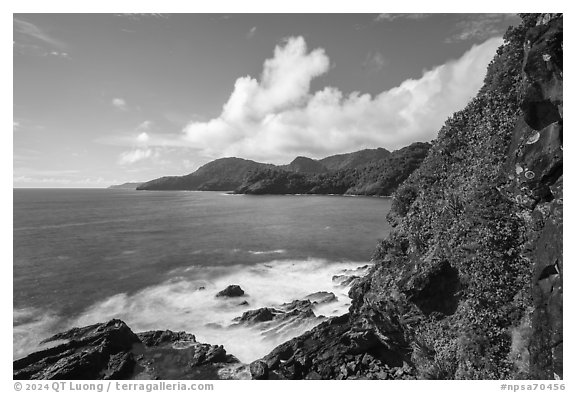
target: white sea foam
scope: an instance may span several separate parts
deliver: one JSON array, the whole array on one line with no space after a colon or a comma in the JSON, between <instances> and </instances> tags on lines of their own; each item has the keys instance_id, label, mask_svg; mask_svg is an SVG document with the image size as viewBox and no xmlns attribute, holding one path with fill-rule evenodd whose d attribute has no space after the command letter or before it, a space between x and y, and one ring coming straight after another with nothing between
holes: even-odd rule
<instances>
[{"instance_id":1,"label":"white sea foam","mask_svg":"<svg viewBox=\"0 0 576 393\"><path fill-rule=\"evenodd\" d=\"M366 262L331 262L320 259L273 261L249 266L243 265L209 267L203 266L194 266L174 272L177 276L159 285L150 287L131 295L120 293L90 307L71 323L70 327L81 326L117 318L124 320L134 331L160 329L183 330L195 334L199 341L214 344L220 344L242 361L247 362L260 358L281 343L308 330L321 321L311 320L297 326L289 325L277 327L273 331L265 332L247 327L230 327L233 319L247 310L280 305L319 291L331 291L338 297L338 301L317 306L314 311L318 315L331 316L345 314L351 302L347 295L349 289L332 282L333 275L352 271ZM231 284L240 285L246 293L245 297L231 298L216 298L216 293ZM250 305L240 305L245 299Z\"/></svg>"},{"instance_id":2,"label":"white sea foam","mask_svg":"<svg viewBox=\"0 0 576 393\"><path fill-rule=\"evenodd\" d=\"M13 310L13 358L15 359L23 357L34 351L57 345L61 342L52 342L40 345L41 341L58 332L61 327L61 319L56 315L52 313L43 311L33 308L26 308L16 309Z\"/></svg>"},{"instance_id":3,"label":"white sea foam","mask_svg":"<svg viewBox=\"0 0 576 393\"><path fill-rule=\"evenodd\" d=\"M261 251L257 251L249 250L248 252L253 255L263 255L278 254L282 254L286 253L286 250L282 249L279 249L275 250Z\"/></svg>"}]
</instances>

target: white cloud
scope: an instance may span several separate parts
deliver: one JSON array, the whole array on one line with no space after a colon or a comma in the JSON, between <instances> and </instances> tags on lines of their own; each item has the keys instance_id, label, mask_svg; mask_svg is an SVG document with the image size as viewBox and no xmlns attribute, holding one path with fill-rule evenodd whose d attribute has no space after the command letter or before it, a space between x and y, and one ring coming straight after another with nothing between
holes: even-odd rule
<instances>
[{"instance_id":1,"label":"white cloud","mask_svg":"<svg viewBox=\"0 0 576 393\"><path fill-rule=\"evenodd\" d=\"M148 134L145 132L141 132L137 137L137 142L144 144L146 144L149 140L150 139Z\"/></svg>"},{"instance_id":2,"label":"white cloud","mask_svg":"<svg viewBox=\"0 0 576 393\"><path fill-rule=\"evenodd\" d=\"M112 101L112 105L121 110L127 110L127 104L125 100L121 98L113 98Z\"/></svg>"},{"instance_id":3,"label":"white cloud","mask_svg":"<svg viewBox=\"0 0 576 393\"><path fill-rule=\"evenodd\" d=\"M153 122L149 120L145 120L147 121L144 121L137 126L136 130L149 130L153 124Z\"/></svg>"},{"instance_id":4,"label":"white cloud","mask_svg":"<svg viewBox=\"0 0 576 393\"><path fill-rule=\"evenodd\" d=\"M59 48L64 48L67 46L63 42L53 37L45 31L37 26L31 23L15 17L13 18L14 26L14 32L18 33L22 35L52 46Z\"/></svg>"},{"instance_id":5,"label":"white cloud","mask_svg":"<svg viewBox=\"0 0 576 393\"><path fill-rule=\"evenodd\" d=\"M287 162L300 153L317 157L369 147L399 148L415 141L425 141L433 139L444 122L454 111L462 109L481 87L488 64L503 40L494 38L473 47L459 58L424 72L420 78L406 80L399 86L374 96L354 92L346 96L336 88L328 87L314 93L310 92L310 84L313 79L327 72L329 68L329 59L321 48L308 52L304 38L289 38L283 45L276 47L273 58L266 60L260 81L248 76L237 78L234 89L219 116L208 121L193 121L184 128L185 143L210 157L237 156L274 162Z\"/></svg>"},{"instance_id":6,"label":"white cloud","mask_svg":"<svg viewBox=\"0 0 576 393\"><path fill-rule=\"evenodd\" d=\"M158 155L150 148L145 148L139 149L134 149L130 151L124 152L120 154L119 163L122 165L133 164L139 161L147 159Z\"/></svg>"},{"instance_id":7,"label":"white cloud","mask_svg":"<svg viewBox=\"0 0 576 393\"><path fill-rule=\"evenodd\" d=\"M135 138L135 144L132 138L132 148L131 150L122 152L119 157L118 162L121 165L130 165L140 161L146 160L152 158L160 158L160 148L149 148L150 136L145 130L149 130L152 125L152 121L146 120L139 125L136 129L136 131L141 131Z\"/></svg>"}]
</instances>

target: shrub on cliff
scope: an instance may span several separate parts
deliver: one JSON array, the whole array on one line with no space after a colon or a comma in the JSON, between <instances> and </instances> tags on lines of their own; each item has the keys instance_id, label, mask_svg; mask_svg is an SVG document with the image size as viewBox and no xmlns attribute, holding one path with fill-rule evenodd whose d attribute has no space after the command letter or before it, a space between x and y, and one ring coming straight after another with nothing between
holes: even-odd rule
<instances>
[{"instance_id":1,"label":"shrub on cliff","mask_svg":"<svg viewBox=\"0 0 576 393\"><path fill-rule=\"evenodd\" d=\"M400 319L415 320L408 315L419 314L416 290L422 290L422 295L445 289L445 282L429 275L434 267L446 262L458 272L459 285L453 296L458 298L458 307L453 314L436 312L421 316L417 323L401 323L405 339L417 344L412 357L422 378L504 379L520 375L510 353L522 351L512 347L512 331L521 325L530 309L531 263L522 254L527 228L520 218L521 208L506 198L500 190L507 182L506 163L515 152L509 151L514 130L522 116L521 103L525 90L523 70L524 51L528 33L536 24L536 15L522 14L523 23L507 30L505 41L488 68L484 85L474 99L461 111L457 112L446 121L425 160L396 191L389 218L395 229L391 237L380 244L374 257L385 260L376 269L368 291L362 294L363 299L379 297L379 304L368 303L360 298L356 299L357 313L376 312L389 314L391 309L401 313ZM428 282L429 287L414 289L415 277ZM395 290L405 295L388 299ZM383 278L394 274L398 279Z\"/></svg>"}]
</instances>

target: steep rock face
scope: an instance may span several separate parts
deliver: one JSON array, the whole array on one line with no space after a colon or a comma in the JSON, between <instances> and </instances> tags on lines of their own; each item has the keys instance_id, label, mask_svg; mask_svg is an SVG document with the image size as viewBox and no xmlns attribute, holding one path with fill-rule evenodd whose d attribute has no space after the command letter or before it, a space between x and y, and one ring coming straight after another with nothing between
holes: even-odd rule
<instances>
[{"instance_id":1,"label":"steep rock face","mask_svg":"<svg viewBox=\"0 0 576 393\"><path fill-rule=\"evenodd\" d=\"M528 32L523 65L525 76L523 83L525 93L522 99L523 118L519 121L514 131L508 172L511 180L508 191L518 205L523 206L522 217L527 236L521 255L532 262L532 286L533 310L525 316L532 322L523 332L522 343L527 347L520 355L526 356L523 372L532 377L546 379L563 376L563 337L562 333L563 287L563 147L562 133L563 89L562 19L560 15L545 14L536 17L536 26Z\"/></svg>"},{"instance_id":2,"label":"steep rock face","mask_svg":"<svg viewBox=\"0 0 576 393\"><path fill-rule=\"evenodd\" d=\"M265 358L272 376L283 378L363 378L384 375L389 378L457 379L550 379L562 377L562 21L562 15L523 14L521 26L509 29L505 37L506 41L489 67L483 88L466 108L449 118L423 163L396 191L389 219L394 229L388 238L380 243L373 257L377 262L368 276L356 280L350 294L353 299L349 318L329 321L277 348ZM365 355L374 359L366 370L360 357ZM350 336L367 338L356 346ZM282 355L285 362L274 361Z\"/></svg>"},{"instance_id":3,"label":"steep rock face","mask_svg":"<svg viewBox=\"0 0 576 393\"><path fill-rule=\"evenodd\" d=\"M198 343L193 335L185 332L159 331L152 331L134 334L126 324L119 320L112 320L108 322L72 329L49 338L45 342L64 342L54 347L33 353L22 359L14 361L13 366L14 379L85 379L89 380L96 379L224 379L227 370L242 367L234 356L227 354L222 346Z\"/></svg>"},{"instance_id":4,"label":"steep rock face","mask_svg":"<svg viewBox=\"0 0 576 393\"><path fill-rule=\"evenodd\" d=\"M383 342L372 329L366 329L354 323L347 314L340 317L333 318L321 324L312 330L279 346L261 360L267 365L270 379L414 379L411 366L406 363L407 357L403 348Z\"/></svg>"}]
</instances>

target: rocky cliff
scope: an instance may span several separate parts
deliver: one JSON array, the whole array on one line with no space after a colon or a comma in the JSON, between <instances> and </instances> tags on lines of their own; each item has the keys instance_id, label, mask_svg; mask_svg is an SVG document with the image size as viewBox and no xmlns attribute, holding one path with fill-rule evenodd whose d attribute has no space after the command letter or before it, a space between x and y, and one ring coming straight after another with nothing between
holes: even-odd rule
<instances>
[{"instance_id":1,"label":"rocky cliff","mask_svg":"<svg viewBox=\"0 0 576 393\"><path fill-rule=\"evenodd\" d=\"M227 379L232 375L237 378L243 373L249 378L247 367L241 364L234 356L227 354L222 346L198 343L193 335L185 332L159 331L150 331L136 334L121 320L112 320L107 322L69 330L44 340L45 344L52 342L58 345L29 355L13 362L13 379L47 379L51 380L72 379Z\"/></svg>"},{"instance_id":2,"label":"rocky cliff","mask_svg":"<svg viewBox=\"0 0 576 393\"><path fill-rule=\"evenodd\" d=\"M484 86L466 108L448 119L423 163L396 192L389 219L394 228L389 238L381 242L373 257L377 262L368 276L358 282L351 290L353 301L349 315L328 321L309 332L280 346L262 360L271 374L281 378L355 379L360 378L478 379L562 379L562 279L563 271L562 228L563 190L562 139L562 14L522 14L523 24L506 32L506 40L489 67Z\"/></svg>"}]
</instances>

